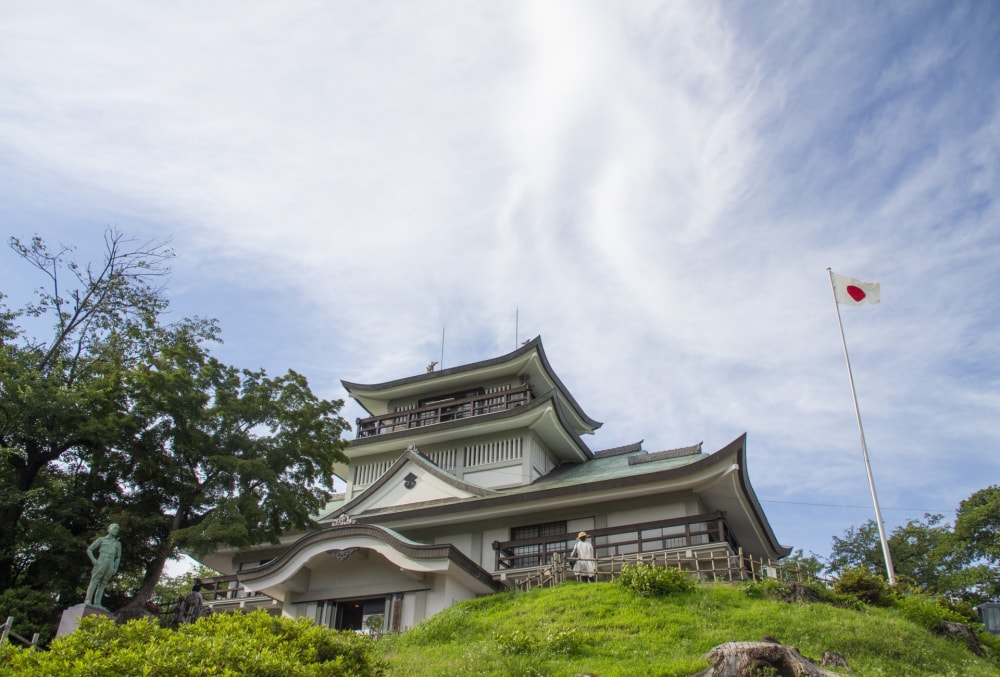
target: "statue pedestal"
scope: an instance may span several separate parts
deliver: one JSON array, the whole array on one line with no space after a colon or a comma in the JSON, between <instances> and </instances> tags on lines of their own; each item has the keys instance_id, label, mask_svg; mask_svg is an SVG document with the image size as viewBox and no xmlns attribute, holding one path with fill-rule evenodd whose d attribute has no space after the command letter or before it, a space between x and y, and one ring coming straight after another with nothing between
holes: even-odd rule
<instances>
[{"instance_id":1,"label":"statue pedestal","mask_svg":"<svg viewBox=\"0 0 1000 677\"><path fill-rule=\"evenodd\" d=\"M68 634L76 630L80 623L80 619L89 615L102 615L114 618L113 613L103 608L88 604L83 603L68 608L63 612L56 636Z\"/></svg>"}]
</instances>

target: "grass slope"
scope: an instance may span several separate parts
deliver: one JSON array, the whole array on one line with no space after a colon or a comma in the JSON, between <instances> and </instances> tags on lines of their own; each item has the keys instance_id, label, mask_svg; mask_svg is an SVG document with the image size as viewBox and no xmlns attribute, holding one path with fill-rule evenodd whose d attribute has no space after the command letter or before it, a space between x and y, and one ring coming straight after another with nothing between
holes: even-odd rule
<instances>
[{"instance_id":1,"label":"grass slope","mask_svg":"<svg viewBox=\"0 0 1000 677\"><path fill-rule=\"evenodd\" d=\"M818 658L823 651L841 651L857 676L1000 676L997 664L974 656L960 644L935 636L891 610L871 608L860 612L819 603L799 604L749 598L740 587L722 584L698 586L694 591L653 598L642 597L615 583L581 584L569 583L550 589L541 589L519 595L501 594L461 603L431 618L398 637L385 637L378 643L393 675L432 676L454 675L545 676L595 675L599 677L646 675L668 677L686 677L708 666L700 657L716 645L731 641L760 640L765 634L798 648L806 656Z\"/></svg>"}]
</instances>

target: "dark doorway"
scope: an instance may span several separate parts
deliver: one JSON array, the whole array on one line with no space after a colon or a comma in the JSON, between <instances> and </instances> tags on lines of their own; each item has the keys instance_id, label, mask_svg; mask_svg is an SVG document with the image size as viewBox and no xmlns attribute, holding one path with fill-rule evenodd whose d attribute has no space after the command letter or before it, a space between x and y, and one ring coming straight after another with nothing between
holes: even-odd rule
<instances>
[{"instance_id":1,"label":"dark doorway","mask_svg":"<svg viewBox=\"0 0 1000 677\"><path fill-rule=\"evenodd\" d=\"M384 614L385 608L385 597L367 599L343 601L338 604L338 616L337 629L359 631L365 629L365 621L371 616Z\"/></svg>"}]
</instances>

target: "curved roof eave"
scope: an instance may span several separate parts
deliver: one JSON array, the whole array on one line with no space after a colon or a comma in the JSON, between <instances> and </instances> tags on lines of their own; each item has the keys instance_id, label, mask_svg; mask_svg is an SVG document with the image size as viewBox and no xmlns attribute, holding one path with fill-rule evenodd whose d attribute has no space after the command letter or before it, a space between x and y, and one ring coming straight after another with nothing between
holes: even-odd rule
<instances>
[{"instance_id":1,"label":"curved roof eave","mask_svg":"<svg viewBox=\"0 0 1000 677\"><path fill-rule=\"evenodd\" d=\"M761 525L771 545L780 558L788 556L792 552L792 547L780 544L761 506L750 481L746 459L746 443L747 433L744 432L740 437L729 445L739 445L739 475L743 493L747 498L756 517L757 522Z\"/></svg>"},{"instance_id":2,"label":"curved roof eave","mask_svg":"<svg viewBox=\"0 0 1000 677\"><path fill-rule=\"evenodd\" d=\"M445 558L476 580L498 591L502 589L502 585L494 580L492 576L459 550L453 544L426 544L414 542L384 527L370 524L345 524L331 526L308 534L299 539L278 557L261 566L239 572L238 577L240 581L253 587L252 582L271 577L289 565L304 551L312 546L353 537L367 537L387 545L408 558L415 560L432 560Z\"/></svg>"},{"instance_id":3,"label":"curved roof eave","mask_svg":"<svg viewBox=\"0 0 1000 677\"><path fill-rule=\"evenodd\" d=\"M540 335L510 353L478 362L462 365L376 384L363 384L341 380L341 384L356 401L371 415L378 415L385 412L374 412L369 408L374 401L382 401L385 397L375 397L376 393L408 390L412 386L421 386L429 381L455 379L463 375L505 365L535 352L547 376L563 395L583 424L595 431L604 424L593 419L586 414L553 370L546 356Z\"/></svg>"}]
</instances>

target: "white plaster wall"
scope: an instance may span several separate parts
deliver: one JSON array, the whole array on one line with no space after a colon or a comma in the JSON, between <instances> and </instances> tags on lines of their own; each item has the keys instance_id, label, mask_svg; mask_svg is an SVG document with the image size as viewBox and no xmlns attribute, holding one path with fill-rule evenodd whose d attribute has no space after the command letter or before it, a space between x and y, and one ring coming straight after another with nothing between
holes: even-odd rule
<instances>
[{"instance_id":1,"label":"white plaster wall","mask_svg":"<svg viewBox=\"0 0 1000 677\"><path fill-rule=\"evenodd\" d=\"M388 482L377 490L367 492L363 505L365 509L375 506L396 506L451 497L469 497L470 493L459 490L415 464L408 463ZM409 489L405 486L404 477L411 472L416 476L415 486Z\"/></svg>"},{"instance_id":2,"label":"white plaster wall","mask_svg":"<svg viewBox=\"0 0 1000 677\"><path fill-rule=\"evenodd\" d=\"M427 616L426 609L427 591L422 590L404 594L400 618L400 628L404 630L412 627Z\"/></svg>"},{"instance_id":3,"label":"white plaster wall","mask_svg":"<svg viewBox=\"0 0 1000 677\"><path fill-rule=\"evenodd\" d=\"M507 487L520 485L522 476L522 461L518 459L502 465L483 470L471 471L465 471L463 478L466 481L484 487Z\"/></svg>"},{"instance_id":4,"label":"white plaster wall","mask_svg":"<svg viewBox=\"0 0 1000 677\"><path fill-rule=\"evenodd\" d=\"M361 550L343 562L331 556L326 562L313 563L308 592L297 596L298 600L339 599L361 595L373 596L421 586L425 584L404 572L380 555L371 551Z\"/></svg>"},{"instance_id":5,"label":"white plaster wall","mask_svg":"<svg viewBox=\"0 0 1000 677\"><path fill-rule=\"evenodd\" d=\"M433 589L428 591L426 613L425 617L429 617L446 609L461 601L476 598L476 594L453 579L443 576L436 576Z\"/></svg>"},{"instance_id":6,"label":"white plaster wall","mask_svg":"<svg viewBox=\"0 0 1000 677\"><path fill-rule=\"evenodd\" d=\"M690 503L694 503L696 508L697 501L679 501L671 503L621 510L616 510L607 514L607 526L612 527L642 522L683 517L687 515L698 514L699 510L690 511Z\"/></svg>"},{"instance_id":7,"label":"white plaster wall","mask_svg":"<svg viewBox=\"0 0 1000 677\"><path fill-rule=\"evenodd\" d=\"M458 548L461 552L475 561L477 555L472 550L473 534L466 532L464 533L452 533L437 535L433 538L433 543L438 544L451 544Z\"/></svg>"},{"instance_id":8,"label":"white plaster wall","mask_svg":"<svg viewBox=\"0 0 1000 677\"><path fill-rule=\"evenodd\" d=\"M585 518L581 518L567 521L567 530L572 536L581 531L590 531L596 528L595 524L595 520L592 516Z\"/></svg>"}]
</instances>

